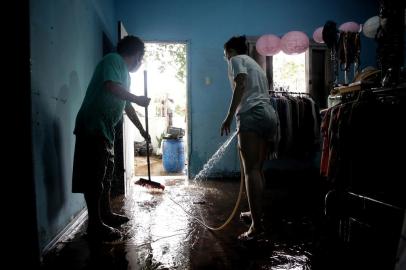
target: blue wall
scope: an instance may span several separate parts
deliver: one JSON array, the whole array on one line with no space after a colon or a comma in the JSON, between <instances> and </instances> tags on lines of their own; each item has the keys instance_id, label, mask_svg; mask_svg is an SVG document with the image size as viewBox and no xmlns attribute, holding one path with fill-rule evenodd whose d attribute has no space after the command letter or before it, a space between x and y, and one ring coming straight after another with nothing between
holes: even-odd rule
<instances>
[{"instance_id":1,"label":"blue wall","mask_svg":"<svg viewBox=\"0 0 406 270\"><path fill-rule=\"evenodd\" d=\"M190 143L189 171L191 178L199 171L224 140L219 135L219 128L227 111L231 93L226 71L226 64L223 58L223 45L231 36L243 34L250 36L257 36L267 33L281 35L292 30L301 30L311 36L316 28L323 25L328 20L334 20L338 25L347 21L354 21L361 23L378 13L378 5L376 0L362 0L322 1L310 0L306 1L298 0L275 1L263 0L208 0L204 1L174 0L128 1L118 0L116 4L117 18L123 21L129 33L139 36L145 40L184 41L189 42L189 84L189 108L191 138ZM224 158L213 168L213 173L225 175L239 170L235 141ZM362 38L362 67L375 64L375 45L373 41ZM210 77L213 82L209 85L205 85L204 81L205 77Z\"/></svg>"},{"instance_id":2,"label":"blue wall","mask_svg":"<svg viewBox=\"0 0 406 270\"><path fill-rule=\"evenodd\" d=\"M32 114L34 162L34 174L36 189L38 226L40 246L41 250L85 207L82 194L71 194L71 181L74 144L75 138L73 132L75 118L84 96L87 85L90 80L93 70L102 56L102 35L103 31L115 44L116 38L116 25L114 5L112 0L95 1L71 0L38 0L31 1L30 12L31 31L32 91Z\"/></svg>"}]
</instances>

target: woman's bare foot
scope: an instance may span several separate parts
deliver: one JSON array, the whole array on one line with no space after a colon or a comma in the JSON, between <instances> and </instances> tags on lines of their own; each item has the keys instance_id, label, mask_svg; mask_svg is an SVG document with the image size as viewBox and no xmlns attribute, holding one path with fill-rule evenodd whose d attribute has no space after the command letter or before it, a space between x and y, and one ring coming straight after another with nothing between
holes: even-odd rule
<instances>
[{"instance_id":1,"label":"woman's bare foot","mask_svg":"<svg viewBox=\"0 0 406 270\"><path fill-rule=\"evenodd\" d=\"M260 229L257 229L252 226L251 226L248 231L245 232L238 236L238 239L242 241L247 241L256 240L258 237L263 235L264 234L264 230L263 230L262 226L259 226Z\"/></svg>"}]
</instances>

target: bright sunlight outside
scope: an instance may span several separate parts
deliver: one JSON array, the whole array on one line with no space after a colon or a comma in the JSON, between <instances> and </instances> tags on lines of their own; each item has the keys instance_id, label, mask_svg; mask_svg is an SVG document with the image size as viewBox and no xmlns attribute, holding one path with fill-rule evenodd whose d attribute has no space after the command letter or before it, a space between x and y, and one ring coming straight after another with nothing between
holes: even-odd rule
<instances>
[{"instance_id":1,"label":"bright sunlight outside","mask_svg":"<svg viewBox=\"0 0 406 270\"><path fill-rule=\"evenodd\" d=\"M281 88L284 90L295 92L306 92L305 67L305 53L300 54L296 55L288 55L282 52L281 52L273 56L273 73L274 89L277 90Z\"/></svg>"},{"instance_id":2,"label":"bright sunlight outside","mask_svg":"<svg viewBox=\"0 0 406 270\"><path fill-rule=\"evenodd\" d=\"M186 97L186 44L180 43L145 43L146 50L143 63L139 70L135 73L131 73L131 92L137 95L144 95L144 70L147 70L148 84L148 95L151 99L148 111L149 132L153 149L159 150L160 140L168 127L174 127L186 130L187 126L186 111L186 106L187 102ZM141 123L145 124L145 109L135 105ZM137 131L135 134L135 141L143 141L143 139ZM187 136L183 138L186 140Z\"/></svg>"}]
</instances>

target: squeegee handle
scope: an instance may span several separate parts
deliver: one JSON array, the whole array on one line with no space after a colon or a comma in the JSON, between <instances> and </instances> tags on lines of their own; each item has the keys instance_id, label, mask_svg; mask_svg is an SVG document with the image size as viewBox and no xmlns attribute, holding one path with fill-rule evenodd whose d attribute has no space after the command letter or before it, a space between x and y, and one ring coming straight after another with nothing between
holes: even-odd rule
<instances>
[{"instance_id":1,"label":"squeegee handle","mask_svg":"<svg viewBox=\"0 0 406 270\"><path fill-rule=\"evenodd\" d=\"M149 148L149 143L150 142L146 141L147 159L148 176L148 180L151 181L150 169L150 165ZM146 106L145 109L145 120L146 132L149 136L148 116L148 106ZM147 70L144 70L144 94L147 98L148 95L147 90Z\"/></svg>"}]
</instances>

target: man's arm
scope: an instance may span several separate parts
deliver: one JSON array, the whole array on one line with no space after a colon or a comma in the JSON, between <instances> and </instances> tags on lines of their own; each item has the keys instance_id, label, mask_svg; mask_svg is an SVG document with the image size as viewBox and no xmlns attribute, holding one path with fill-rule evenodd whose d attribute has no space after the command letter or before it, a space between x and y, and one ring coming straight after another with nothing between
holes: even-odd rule
<instances>
[{"instance_id":1,"label":"man's arm","mask_svg":"<svg viewBox=\"0 0 406 270\"><path fill-rule=\"evenodd\" d=\"M149 134L147 134L140 121L135 110L131 104L127 103L125 109L125 111L127 115L133 124L134 124L146 141L150 142L150 138Z\"/></svg>"},{"instance_id":2,"label":"man's arm","mask_svg":"<svg viewBox=\"0 0 406 270\"><path fill-rule=\"evenodd\" d=\"M150 98L143 96L137 96L131 93L121 85L112 81L106 81L104 84L105 89L110 92L114 95L123 100L135 103L140 106L145 107L149 105L150 99Z\"/></svg>"}]
</instances>

